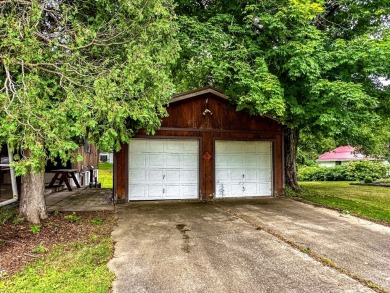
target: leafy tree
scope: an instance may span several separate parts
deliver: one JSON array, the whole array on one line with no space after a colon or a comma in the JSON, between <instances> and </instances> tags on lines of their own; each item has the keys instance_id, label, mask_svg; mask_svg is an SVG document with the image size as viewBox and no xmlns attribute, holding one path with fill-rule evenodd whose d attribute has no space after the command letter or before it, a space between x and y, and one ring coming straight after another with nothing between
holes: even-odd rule
<instances>
[{"instance_id":1,"label":"leafy tree","mask_svg":"<svg viewBox=\"0 0 390 293\"><path fill-rule=\"evenodd\" d=\"M271 115L286 125L285 142L286 184L297 190L296 161L299 133L303 131L317 138L332 138L337 142L362 146L369 152L379 151L377 147L390 138L381 129L388 124L389 102L389 88L382 85L378 78L390 76L389 7L386 0L366 1L344 0L292 0L206 1L178 0L177 11L180 33L178 38L182 48L179 61L174 74L178 88L182 90L205 85L213 85L224 90L237 104L238 109L246 109L253 115Z\"/></svg>"},{"instance_id":2,"label":"leafy tree","mask_svg":"<svg viewBox=\"0 0 390 293\"><path fill-rule=\"evenodd\" d=\"M309 133L301 132L299 142L297 153L297 164L301 166L317 166L316 160L318 159L319 155L332 150L337 147L336 142L331 138L319 138Z\"/></svg>"},{"instance_id":3,"label":"leafy tree","mask_svg":"<svg viewBox=\"0 0 390 293\"><path fill-rule=\"evenodd\" d=\"M13 150L19 153L15 165L17 173L23 177L20 214L36 224L47 216L43 193L44 185L44 167L47 161L59 157L64 161L70 159L75 160L74 151L86 138L104 148L116 146L128 141L133 133L142 127L151 133L159 125L161 116L167 115L163 106L167 102L173 90L170 75L170 67L177 56L178 44L174 37L176 29L173 19L173 7L170 0L141 1L108 0L90 1L43 0L39 1L0 1L0 142L7 142Z\"/></svg>"}]
</instances>

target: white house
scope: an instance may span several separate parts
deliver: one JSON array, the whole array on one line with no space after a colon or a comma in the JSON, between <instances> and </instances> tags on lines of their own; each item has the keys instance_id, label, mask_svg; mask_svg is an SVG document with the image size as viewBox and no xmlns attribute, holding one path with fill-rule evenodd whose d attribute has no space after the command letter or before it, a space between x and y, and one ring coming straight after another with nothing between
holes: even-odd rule
<instances>
[{"instance_id":1,"label":"white house","mask_svg":"<svg viewBox=\"0 0 390 293\"><path fill-rule=\"evenodd\" d=\"M348 163L352 161L360 161L364 160L377 161L381 162L386 165L390 163L385 160L383 160L371 157L366 156L358 152L355 147L347 146L340 146L333 150L325 153L319 156L319 157L316 161L319 166L326 167L331 167Z\"/></svg>"},{"instance_id":2,"label":"white house","mask_svg":"<svg viewBox=\"0 0 390 293\"><path fill-rule=\"evenodd\" d=\"M113 164L113 153L109 153L105 152L104 153L100 153L99 158L99 162L105 162Z\"/></svg>"}]
</instances>

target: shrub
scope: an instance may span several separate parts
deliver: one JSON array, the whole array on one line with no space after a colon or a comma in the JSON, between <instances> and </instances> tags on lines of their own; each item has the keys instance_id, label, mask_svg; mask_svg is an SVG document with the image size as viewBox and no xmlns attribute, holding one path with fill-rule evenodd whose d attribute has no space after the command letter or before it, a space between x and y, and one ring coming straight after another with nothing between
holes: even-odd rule
<instances>
[{"instance_id":1,"label":"shrub","mask_svg":"<svg viewBox=\"0 0 390 293\"><path fill-rule=\"evenodd\" d=\"M385 177L387 172L387 167L381 163L377 162L367 161L358 161L354 162L351 162L348 166L348 179L351 180L364 180L364 178L369 177L370 177L374 180Z\"/></svg>"},{"instance_id":2,"label":"shrub","mask_svg":"<svg viewBox=\"0 0 390 293\"><path fill-rule=\"evenodd\" d=\"M364 183L373 183L374 180L370 177L365 177L364 179Z\"/></svg>"},{"instance_id":3,"label":"shrub","mask_svg":"<svg viewBox=\"0 0 390 293\"><path fill-rule=\"evenodd\" d=\"M348 173L347 170L347 166L345 165L340 165L342 166L328 167L301 167L298 171L298 180L303 181L342 181L346 180L346 177Z\"/></svg>"},{"instance_id":4,"label":"shrub","mask_svg":"<svg viewBox=\"0 0 390 293\"><path fill-rule=\"evenodd\" d=\"M330 168L325 168L327 169L326 176L326 180L329 181L344 181L347 179L348 171L348 165L341 165Z\"/></svg>"},{"instance_id":5,"label":"shrub","mask_svg":"<svg viewBox=\"0 0 390 293\"><path fill-rule=\"evenodd\" d=\"M303 181L314 181L313 176L319 172L323 168L316 166L317 167L305 166L304 167L300 167L298 170L298 180Z\"/></svg>"},{"instance_id":6,"label":"shrub","mask_svg":"<svg viewBox=\"0 0 390 293\"><path fill-rule=\"evenodd\" d=\"M298 173L298 180L303 181L350 181L365 180L363 179L368 178L373 181L377 179L385 177L387 172L387 167L379 162L365 161L356 161L348 164L331 167L311 167L307 166L299 168Z\"/></svg>"}]
</instances>

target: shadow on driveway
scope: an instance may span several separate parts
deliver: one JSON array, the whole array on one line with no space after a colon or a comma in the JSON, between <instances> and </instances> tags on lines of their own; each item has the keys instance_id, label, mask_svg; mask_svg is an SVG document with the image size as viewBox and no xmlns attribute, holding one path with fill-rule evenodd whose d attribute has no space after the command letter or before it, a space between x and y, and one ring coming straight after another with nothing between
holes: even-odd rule
<instances>
[{"instance_id":1,"label":"shadow on driveway","mask_svg":"<svg viewBox=\"0 0 390 293\"><path fill-rule=\"evenodd\" d=\"M289 240L318 254L366 280L370 280L383 288L390 289L389 271L390 261L388 242L390 238L390 228L352 217L342 216L335 211L319 208L282 198L220 201L215 203L187 202L153 202L131 203L117 207L118 224L112 235L115 242L115 255L108 265L117 277L113 285L114 292L373 292L370 288L343 273L327 266L288 244L285 240Z\"/></svg>"}]
</instances>

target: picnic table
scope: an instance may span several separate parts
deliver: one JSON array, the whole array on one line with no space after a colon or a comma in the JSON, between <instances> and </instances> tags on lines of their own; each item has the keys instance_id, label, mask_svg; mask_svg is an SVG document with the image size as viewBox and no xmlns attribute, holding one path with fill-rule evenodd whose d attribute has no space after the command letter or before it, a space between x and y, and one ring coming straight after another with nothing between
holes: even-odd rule
<instances>
[{"instance_id":1,"label":"picnic table","mask_svg":"<svg viewBox=\"0 0 390 293\"><path fill-rule=\"evenodd\" d=\"M68 190L72 192L72 189L70 185L69 179L73 179L74 182L78 189L79 187L80 189L80 185L75 175L75 172L77 172L77 169L58 169L54 170L49 171L55 174L50 183L49 182L49 187L54 187L55 182L58 181L60 186L63 182L66 185Z\"/></svg>"}]
</instances>

